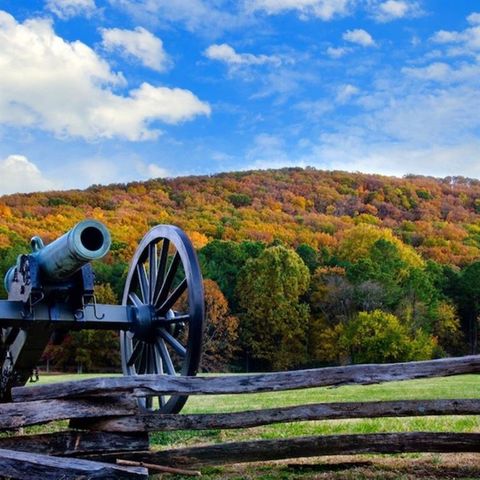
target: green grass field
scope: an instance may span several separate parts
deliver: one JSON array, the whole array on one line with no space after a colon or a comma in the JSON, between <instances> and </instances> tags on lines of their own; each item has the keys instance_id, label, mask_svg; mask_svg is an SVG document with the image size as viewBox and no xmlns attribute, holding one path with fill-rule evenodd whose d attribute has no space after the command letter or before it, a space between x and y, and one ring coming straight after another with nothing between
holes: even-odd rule
<instances>
[{"instance_id":1,"label":"green grass field","mask_svg":"<svg viewBox=\"0 0 480 480\"><path fill-rule=\"evenodd\" d=\"M265 466L249 466L206 469L203 474L208 478L226 478L297 479L314 478L330 480L343 478L352 480L377 479L407 480L412 478L480 478L480 457L473 455L396 455L385 458L370 456L355 457L355 464L345 463L345 459L336 458L327 465L309 460L308 464L302 466L296 461L294 467L284 463ZM191 396L182 413L203 413L226 412L324 402L418 399L480 398L480 379L478 375L463 375L454 377L398 382L365 386L345 386L337 388L320 388L283 392L255 394L210 396ZM480 416L447 416L443 417L362 419L289 423L244 429L195 432L190 431L151 434L152 445L161 448L167 448L227 441L279 438L308 435L387 432L428 431L480 432ZM41 377L41 383L93 377L97 375L57 375ZM444 469L448 474L442 476Z\"/></svg>"}]
</instances>

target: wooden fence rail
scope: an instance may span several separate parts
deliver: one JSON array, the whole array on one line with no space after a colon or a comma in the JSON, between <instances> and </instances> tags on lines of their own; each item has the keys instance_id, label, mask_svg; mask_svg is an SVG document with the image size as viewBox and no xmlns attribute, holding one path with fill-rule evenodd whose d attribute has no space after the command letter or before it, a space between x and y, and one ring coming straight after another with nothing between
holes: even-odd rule
<instances>
[{"instance_id":1,"label":"wooden fence rail","mask_svg":"<svg viewBox=\"0 0 480 480\"><path fill-rule=\"evenodd\" d=\"M117 460L155 466L159 469L233 463L327 455L346 455L368 453L435 452L480 452L480 433L438 433L428 432L388 433L361 435L335 435L228 443L158 451L149 451L148 432L157 431L244 428L283 422L357 418L396 417L438 415L480 415L480 399L400 400L388 401L325 403L227 413L176 415L157 414L140 411L136 399L145 395L202 395L255 393L321 387L333 387L349 384L365 384L475 373L480 373L480 355L466 357L407 363L337 367L267 374L196 377L174 377L163 375L147 375L132 377L101 378L13 389L14 403L0 405L0 431L57 420L70 419L70 430L49 434L0 437L0 475L24 479L28 470L29 480L57 478L147 478L145 469L108 464Z\"/></svg>"},{"instance_id":2,"label":"wooden fence rail","mask_svg":"<svg viewBox=\"0 0 480 480\"><path fill-rule=\"evenodd\" d=\"M98 378L29 387L17 387L12 390L13 401L22 401L79 397L98 395L113 395L119 393L134 393L140 396L156 394L169 395L199 395L249 393L269 392L351 384L371 384L394 381L455 375L480 372L480 355L406 363L356 365L253 375L243 375L200 377L174 377L166 375L146 375L108 378Z\"/></svg>"},{"instance_id":3,"label":"wooden fence rail","mask_svg":"<svg viewBox=\"0 0 480 480\"><path fill-rule=\"evenodd\" d=\"M75 421L70 422L72 427L79 427L108 432L140 432L187 430L229 429L254 427L271 424L288 422L359 418L406 417L437 415L475 415L480 413L480 399L458 399L454 400L415 400L393 401L357 402L327 403L303 405L299 406L214 414L149 414L141 413L136 415Z\"/></svg>"},{"instance_id":4,"label":"wooden fence rail","mask_svg":"<svg viewBox=\"0 0 480 480\"><path fill-rule=\"evenodd\" d=\"M112 397L111 396L92 398L77 399L62 399L40 400L17 403L0 404L0 430L11 429L50 422L59 420L81 418L118 416L125 415L132 415L138 411L136 400L130 396L123 395Z\"/></svg>"},{"instance_id":5,"label":"wooden fence rail","mask_svg":"<svg viewBox=\"0 0 480 480\"><path fill-rule=\"evenodd\" d=\"M10 478L21 479L66 480L91 479L123 479L128 480L148 478L148 470L144 468L119 466L105 463L100 463L81 459L63 458L45 455L0 449L0 476Z\"/></svg>"},{"instance_id":6,"label":"wooden fence rail","mask_svg":"<svg viewBox=\"0 0 480 480\"><path fill-rule=\"evenodd\" d=\"M126 455L119 454L114 458L127 458L141 462L168 465L187 466L222 465L226 464L265 461L293 458L314 457L332 455L379 454L413 453L424 452L438 453L449 452L467 452L480 453L480 434L473 433L465 434L453 433L409 432L407 433L391 433L340 435L329 435L302 437L274 440L265 440L234 442L153 452L138 452ZM108 455L100 458L113 460L113 456Z\"/></svg>"},{"instance_id":7,"label":"wooden fence rail","mask_svg":"<svg viewBox=\"0 0 480 480\"><path fill-rule=\"evenodd\" d=\"M124 435L100 432L70 431L60 431L62 432L31 435L7 436L0 439L0 448L5 449L23 451L49 455L64 456L73 456L78 457L93 454L100 452L104 453L108 453L112 452L116 454L122 452L145 451L149 449L149 440L148 435L140 433L129 434Z\"/></svg>"}]
</instances>

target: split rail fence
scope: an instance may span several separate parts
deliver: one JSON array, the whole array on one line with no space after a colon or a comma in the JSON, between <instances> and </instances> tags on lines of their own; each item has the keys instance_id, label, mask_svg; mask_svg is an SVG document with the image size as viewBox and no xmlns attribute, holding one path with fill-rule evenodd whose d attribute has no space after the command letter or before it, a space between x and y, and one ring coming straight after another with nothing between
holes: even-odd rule
<instances>
[{"instance_id":1,"label":"split rail fence","mask_svg":"<svg viewBox=\"0 0 480 480\"><path fill-rule=\"evenodd\" d=\"M107 478L118 479L145 479L149 473L163 472L192 474L201 466L319 456L373 453L385 454L409 452L480 452L480 433L450 433L422 432L308 436L285 439L245 441L162 450L151 449L149 443L149 432L160 431L245 428L275 423L335 419L426 416L431 415L480 415L480 382L478 399L405 400L389 401L322 403L229 413L195 414L158 414L139 411L136 397L146 395L197 395L240 394L359 384L365 384L476 373L480 373L480 355L466 357L394 364L360 365L254 375L242 375L203 377L174 377L162 375L148 375L129 377L100 378L13 389L13 402L0 405L0 469L0 477L39 479ZM59 420L71 420L63 430L52 433L24 435L17 432L25 427Z\"/></svg>"}]
</instances>

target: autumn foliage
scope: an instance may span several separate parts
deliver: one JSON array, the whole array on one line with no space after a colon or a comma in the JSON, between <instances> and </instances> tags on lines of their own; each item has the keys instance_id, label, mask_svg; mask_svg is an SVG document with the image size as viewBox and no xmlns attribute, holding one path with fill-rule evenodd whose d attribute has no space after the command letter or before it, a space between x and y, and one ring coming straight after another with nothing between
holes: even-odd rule
<instances>
[{"instance_id":1,"label":"autumn foliage","mask_svg":"<svg viewBox=\"0 0 480 480\"><path fill-rule=\"evenodd\" d=\"M84 218L95 218L105 223L112 233L112 250L104 262L95 265L98 283L118 301L129 261L139 240L149 228L160 223L176 224L187 231L199 253L204 274L210 323L207 329L204 369L221 371L233 365L241 369L272 369L370 360L381 361L430 357L477 351L480 299L480 181L461 177L439 179L417 176L399 178L343 172L293 168L289 169L229 173L210 176L156 179L141 183L92 186L88 190L11 195L0 198L0 270L4 273L20 253L29 251L29 238L39 234L47 243ZM90 355L99 345L97 336L83 338L68 335L69 356L57 354L57 362L63 367L112 368L119 363L111 354L100 360ZM377 343L362 342L366 331L374 333ZM113 349L112 337L101 339L106 349Z\"/></svg>"}]
</instances>

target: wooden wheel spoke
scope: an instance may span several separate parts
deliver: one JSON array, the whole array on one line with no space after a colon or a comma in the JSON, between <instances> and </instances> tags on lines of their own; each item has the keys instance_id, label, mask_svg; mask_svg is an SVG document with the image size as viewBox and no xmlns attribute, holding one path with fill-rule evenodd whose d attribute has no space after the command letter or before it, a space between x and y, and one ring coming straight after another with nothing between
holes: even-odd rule
<instances>
[{"instance_id":1,"label":"wooden wheel spoke","mask_svg":"<svg viewBox=\"0 0 480 480\"><path fill-rule=\"evenodd\" d=\"M147 372L145 373L152 374L157 373L156 369L154 348L153 348L152 344L148 344L148 365Z\"/></svg>"},{"instance_id":2,"label":"wooden wheel spoke","mask_svg":"<svg viewBox=\"0 0 480 480\"><path fill-rule=\"evenodd\" d=\"M176 288L172 293L158 309L158 313L164 314L171 309L180 297L186 290L188 286L187 284L187 280L183 279L182 281Z\"/></svg>"},{"instance_id":3,"label":"wooden wheel spoke","mask_svg":"<svg viewBox=\"0 0 480 480\"><path fill-rule=\"evenodd\" d=\"M160 374L164 374L163 361L161 356L159 352L159 348L158 348L157 344L153 344L153 349L155 353L156 362L158 366L158 370L157 373ZM166 403L165 396L161 395L157 397L159 402L159 407L162 408L164 407Z\"/></svg>"},{"instance_id":4,"label":"wooden wheel spoke","mask_svg":"<svg viewBox=\"0 0 480 480\"><path fill-rule=\"evenodd\" d=\"M134 348L134 349L127 363L129 367L133 366L138 357L143 353L144 345L144 343L139 341Z\"/></svg>"},{"instance_id":5,"label":"wooden wheel spoke","mask_svg":"<svg viewBox=\"0 0 480 480\"><path fill-rule=\"evenodd\" d=\"M155 345L161 357L166 370L167 374L172 375L176 375L176 372L172 361L169 353L166 347L165 343L163 339L158 339Z\"/></svg>"},{"instance_id":6,"label":"wooden wheel spoke","mask_svg":"<svg viewBox=\"0 0 480 480\"><path fill-rule=\"evenodd\" d=\"M186 348L174 337L163 328L159 328L158 331L160 335L175 351L180 357L185 358L186 356Z\"/></svg>"},{"instance_id":7,"label":"wooden wheel spoke","mask_svg":"<svg viewBox=\"0 0 480 480\"><path fill-rule=\"evenodd\" d=\"M157 317L158 324L159 326L163 325L164 326L183 322L184 323L188 323L190 320L190 315L186 313L182 313L178 314L175 313L173 318Z\"/></svg>"},{"instance_id":8,"label":"wooden wheel spoke","mask_svg":"<svg viewBox=\"0 0 480 480\"><path fill-rule=\"evenodd\" d=\"M146 374L148 370L148 344L145 344L145 346L140 359L140 363L139 367L141 375L142 374Z\"/></svg>"},{"instance_id":9,"label":"wooden wheel spoke","mask_svg":"<svg viewBox=\"0 0 480 480\"><path fill-rule=\"evenodd\" d=\"M148 303L152 305L154 298L154 292L156 284L157 278L157 267L158 269L157 260L157 243L150 243L148 248L149 270L149 299Z\"/></svg>"},{"instance_id":10,"label":"wooden wheel spoke","mask_svg":"<svg viewBox=\"0 0 480 480\"><path fill-rule=\"evenodd\" d=\"M178 252L176 252L171 263L162 286L158 295L156 298L155 305L157 307L165 302L176 275L178 267L180 263L180 256Z\"/></svg>"},{"instance_id":11,"label":"wooden wheel spoke","mask_svg":"<svg viewBox=\"0 0 480 480\"><path fill-rule=\"evenodd\" d=\"M155 286L153 290L153 299L155 300L159 295L165 279L165 273L167 264L169 247L170 247L170 241L167 239L163 239L163 241L160 256L155 283Z\"/></svg>"},{"instance_id":12,"label":"wooden wheel spoke","mask_svg":"<svg viewBox=\"0 0 480 480\"><path fill-rule=\"evenodd\" d=\"M133 292L132 292L130 293L129 293L128 297L134 306L139 307L143 305L143 303L137 295Z\"/></svg>"},{"instance_id":13,"label":"wooden wheel spoke","mask_svg":"<svg viewBox=\"0 0 480 480\"><path fill-rule=\"evenodd\" d=\"M153 344L151 347L152 364L153 366L153 371L152 373L158 374L162 373L161 370L161 359L159 354L157 350Z\"/></svg>"},{"instance_id":14,"label":"wooden wheel spoke","mask_svg":"<svg viewBox=\"0 0 480 480\"><path fill-rule=\"evenodd\" d=\"M146 272L144 264L138 264L136 268L137 274L139 280L139 284L141 292L142 299L144 304L150 303L149 302L149 286Z\"/></svg>"}]
</instances>

